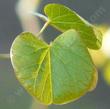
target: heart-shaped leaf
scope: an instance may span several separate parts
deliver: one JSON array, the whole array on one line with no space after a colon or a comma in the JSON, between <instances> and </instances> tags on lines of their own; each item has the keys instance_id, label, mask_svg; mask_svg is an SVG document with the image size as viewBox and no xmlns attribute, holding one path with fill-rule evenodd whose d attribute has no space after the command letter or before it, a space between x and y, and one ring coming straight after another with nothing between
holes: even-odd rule
<instances>
[{"instance_id":1,"label":"heart-shaped leaf","mask_svg":"<svg viewBox=\"0 0 110 109\"><path fill-rule=\"evenodd\" d=\"M40 40L30 33L23 33L18 36L15 40L12 46L11 51L11 58L14 69L16 73L17 78L30 94L36 98L36 99L45 104L61 104L76 100L82 96L87 92L91 90L95 87L97 79L97 73L95 69L94 65L88 52L85 46L79 36L77 32L73 30L69 30L61 35L53 42L49 45Z\"/></svg>"},{"instance_id":2,"label":"heart-shaped leaf","mask_svg":"<svg viewBox=\"0 0 110 109\"><path fill-rule=\"evenodd\" d=\"M58 4L48 4L45 8L44 10L46 15L47 15L50 21L50 24L63 32L64 31L71 29L73 29L77 30L80 34L81 37L88 48L95 49L99 49L101 47L102 41L102 35L100 31L95 27L90 24L86 21L73 11L66 7L62 5Z\"/></svg>"}]
</instances>

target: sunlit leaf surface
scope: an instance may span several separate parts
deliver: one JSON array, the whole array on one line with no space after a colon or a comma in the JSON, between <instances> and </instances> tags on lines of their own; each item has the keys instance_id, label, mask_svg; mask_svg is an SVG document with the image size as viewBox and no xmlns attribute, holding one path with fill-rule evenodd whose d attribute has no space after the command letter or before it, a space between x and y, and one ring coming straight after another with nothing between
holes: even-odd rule
<instances>
[{"instance_id":1,"label":"sunlit leaf surface","mask_svg":"<svg viewBox=\"0 0 110 109\"><path fill-rule=\"evenodd\" d=\"M110 60L109 60L104 67L104 73L103 74L104 78L108 85L110 85Z\"/></svg>"}]
</instances>

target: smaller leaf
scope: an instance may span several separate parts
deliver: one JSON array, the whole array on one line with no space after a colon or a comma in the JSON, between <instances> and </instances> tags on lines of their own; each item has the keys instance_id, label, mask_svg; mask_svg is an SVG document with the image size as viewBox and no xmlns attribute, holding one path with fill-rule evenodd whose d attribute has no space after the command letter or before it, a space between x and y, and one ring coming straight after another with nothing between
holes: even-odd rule
<instances>
[{"instance_id":1,"label":"smaller leaf","mask_svg":"<svg viewBox=\"0 0 110 109\"><path fill-rule=\"evenodd\" d=\"M68 8L62 5L58 4L48 4L45 8L44 10L46 15L49 17L50 23L51 25L60 30L63 32L69 29L74 29L78 31L81 37L88 48L95 49L99 49L101 47L102 41L102 35L100 31L95 27L90 24L82 18L76 13Z\"/></svg>"}]
</instances>

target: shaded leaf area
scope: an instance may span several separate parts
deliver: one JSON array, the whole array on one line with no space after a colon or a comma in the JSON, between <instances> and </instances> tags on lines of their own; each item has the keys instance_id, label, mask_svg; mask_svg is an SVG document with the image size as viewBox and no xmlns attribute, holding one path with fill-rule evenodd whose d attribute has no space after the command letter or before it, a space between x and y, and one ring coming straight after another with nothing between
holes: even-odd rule
<instances>
[{"instance_id":1,"label":"shaded leaf area","mask_svg":"<svg viewBox=\"0 0 110 109\"><path fill-rule=\"evenodd\" d=\"M91 58L85 45L80 38L79 34L75 31L74 30L70 30L62 34L57 38L49 45L45 43L41 40L35 37L33 34L29 33L23 33L18 36L15 40L12 46L11 51L11 58L14 69L17 77L20 82L30 94L42 103L49 105L50 104L62 104L74 101L82 96L89 91L91 91L96 86L97 78L97 73Z\"/></svg>"},{"instance_id":2,"label":"shaded leaf area","mask_svg":"<svg viewBox=\"0 0 110 109\"><path fill-rule=\"evenodd\" d=\"M62 5L58 4L48 4L44 9L45 13L48 17L50 21L50 24L59 30L63 32L70 29L74 29L79 32L80 35L82 39L88 48L95 49L99 49L101 47L102 41L102 35L100 31L94 26L90 24L85 20L82 18L76 13L70 9Z\"/></svg>"}]
</instances>

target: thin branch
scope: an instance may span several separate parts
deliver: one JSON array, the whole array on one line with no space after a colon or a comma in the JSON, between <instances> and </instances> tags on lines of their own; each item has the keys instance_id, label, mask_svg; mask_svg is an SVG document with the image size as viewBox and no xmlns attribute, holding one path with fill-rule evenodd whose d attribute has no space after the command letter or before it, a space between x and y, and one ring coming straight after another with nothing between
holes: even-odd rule
<instances>
[{"instance_id":1,"label":"thin branch","mask_svg":"<svg viewBox=\"0 0 110 109\"><path fill-rule=\"evenodd\" d=\"M42 20L47 22L48 20L48 19L45 15L35 12L30 11L29 13L38 17L42 19Z\"/></svg>"},{"instance_id":2,"label":"thin branch","mask_svg":"<svg viewBox=\"0 0 110 109\"><path fill-rule=\"evenodd\" d=\"M0 54L0 60L3 59L10 59L10 54Z\"/></svg>"},{"instance_id":3,"label":"thin branch","mask_svg":"<svg viewBox=\"0 0 110 109\"><path fill-rule=\"evenodd\" d=\"M40 31L37 35L38 38L44 31L47 27L49 25L50 21L47 21L44 25Z\"/></svg>"},{"instance_id":4,"label":"thin branch","mask_svg":"<svg viewBox=\"0 0 110 109\"><path fill-rule=\"evenodd\" d=\"M49 109L49 107L45 105L39 104L38 102L34 101L33 101L31 109Z\"/></svg>"}]
</instances>

